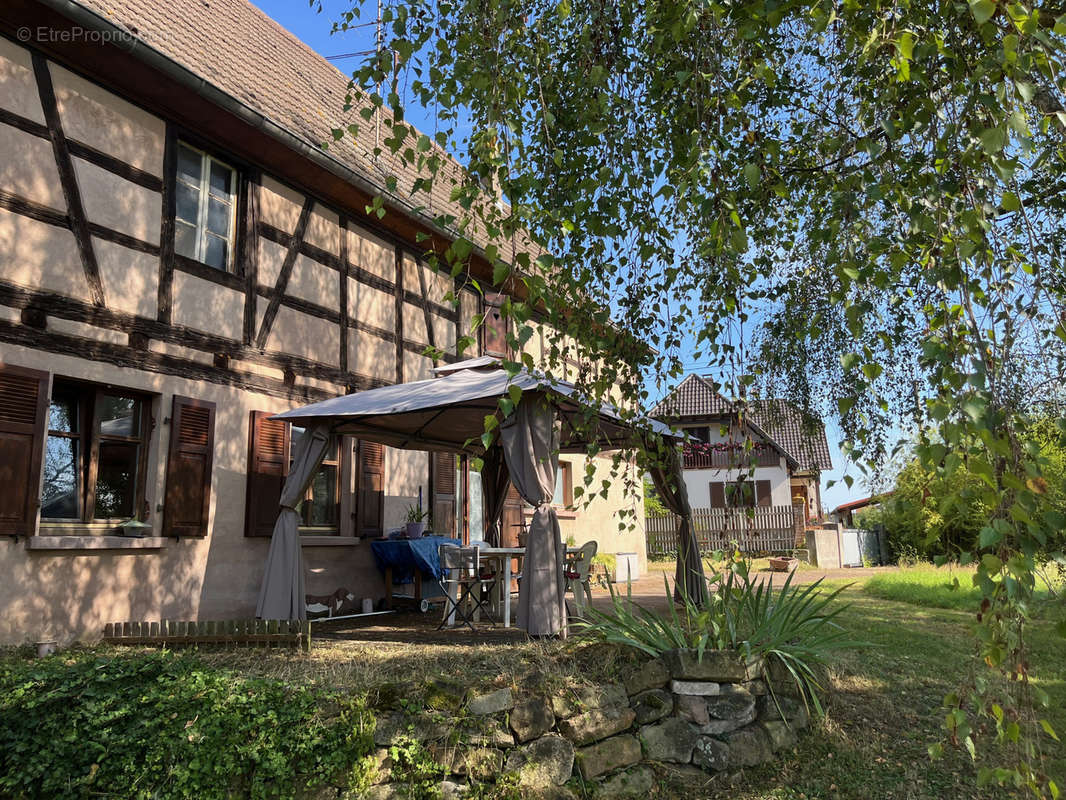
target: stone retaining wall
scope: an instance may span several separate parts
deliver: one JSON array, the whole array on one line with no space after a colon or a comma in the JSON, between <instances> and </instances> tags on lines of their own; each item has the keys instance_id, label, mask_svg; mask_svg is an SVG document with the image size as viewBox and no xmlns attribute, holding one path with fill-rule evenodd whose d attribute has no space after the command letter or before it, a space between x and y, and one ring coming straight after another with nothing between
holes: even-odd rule
<instances>
[{"instance_id":1,"label":"stone retaining wall","mask_svg":"<svg viewBox=\"0 0 1066 800\"><path fill-rule=\"evenodd\" d=\"M807 707L785 669L723 651L705 652L701 661L693 651L674 651L631 670L622 683L562 690L552 696L514 693L509 687L485 694L470 693L465 702L465 712L446 722L396 713L380 716L375 733L378 783L365 796L373 800L390 800L401 796L399 784L388 782L392 776L388 747L411 739L422 743L453 777L441 785L444 798L461 796L469 789L468 781L492 781L510 772L530 796L566 798L575 796L563 785L579 774L593 797L646 797L656 780L646 761L691 764L710 772L754 766L772 759L774 752L795 745L797 732L809 725Z\"/></svg>"}]
</instances>

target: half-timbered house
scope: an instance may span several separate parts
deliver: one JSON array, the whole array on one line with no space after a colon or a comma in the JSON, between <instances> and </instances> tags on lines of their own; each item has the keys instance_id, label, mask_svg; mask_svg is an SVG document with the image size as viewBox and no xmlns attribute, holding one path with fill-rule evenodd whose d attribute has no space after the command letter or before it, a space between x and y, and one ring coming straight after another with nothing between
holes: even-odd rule
<instances>
[{"instance_id":1,"label":"half-timbered house","mask_svg":"<svg viewBox=\"0 0 1066 800\"><path fill-rule=\"evenodd\" d=\"M419 255L450 240L432 218L450 203L448 180L441 181L423 211L404 200L415 177L387 153L376 159L350 137L334 143L329 131L347 123L343 108L349 81L335 68L245 0L6 0L0 17L0 644L44 635L63 639L98 634L106 621L129 619L228 619L252 616L293 432L269 416L294 406L348 392L432 376L431 347L443 363L457 360L456 343L480 314L488 317L473 354L500 354L506 343L496 298L424 266ZM384 593L366 541L401 524L408 506L423 501L437 531L468 535L481 523L476 475L451 456L397 451L346 438L325 462L302 505L309 593L324 594L343 586L362 598ZM619 487L586 509L563 512L564 536L598 539L604 552L643 552L643 531L618 532L617 512L628 503ZM585 466L575 459L562 468L557 503L571 505L573 479ZM522 504L512 498L505 536L522 522ZM470 274L487 279L492 270L475 252ZM388 214L368 214L367 206L381 192ZM384 191L386 174L400 179L394 191ZM449 161L451 179L462 180L460 167Z\"/></svg>"}]
</instances>

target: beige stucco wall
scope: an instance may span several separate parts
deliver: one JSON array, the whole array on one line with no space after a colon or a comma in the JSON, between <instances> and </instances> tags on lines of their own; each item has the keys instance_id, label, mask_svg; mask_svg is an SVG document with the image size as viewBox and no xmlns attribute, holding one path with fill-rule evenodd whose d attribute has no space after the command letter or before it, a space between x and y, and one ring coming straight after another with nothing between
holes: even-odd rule
<instances>
[{"instance_id":1,"label":"beige stucco wall","mask_svg":"<svg viewBox=\"0 0 1066 800\"><path fill-rule=\"evenodd\" d=\"M80 259L73 235L69 230L46 224L0 208L0 278L22 286L38 288L86 301L91 300L88 285L80 268Z\"/></svg>"},{"instance_id":2,"label":"beige stucco wall","mask_svg":"<svg viewBox=\"0 0 1066 800\"><path fill-rule=\"evenodd\" d=\"M348 234L348 256L351 263L391 282L396 278L395 250L386 242L368 231L349 223Z\"/></svg>"},{"instance_id":3,"label":"beige stucco wall","mask_svg":"<svg viewBox=\"0 0 1066 800\"><path fill-rule=\"evenodd\" d=\"M38 94L37 87L29 51L0 36L0 96L4 107L22 116L44 125L44 117Z\"/></svg>"},{"instance_id":4,"label":"beige stucco wall","mask_svg":"<svg viewBox=\"0 0 1066 800\"><path fill-rule=\"evenodd\" d=\"M50 141L10 126L0 125L0 185L10 192L32 201L66 213L66 204L59 181L53 149Z\"/></svg>"},{"instance_id":5,"label":"beige stucco wall","mask_svg":"<svg viewBox=\"0 0 1066 800\"><path fill-rule=\"evenodd\" d=\"M348 365L349 369L361 374L391 382L396 380L396 350L394 344L372 334L353 328L348 332Z\"/></svg>"},{"instance_id":6,"label":"beige stucco wall","mask_svg":"<svg viewBox=\"0 0 1066 800\"><path fill-rule=\"evenodd\" d=\"M101 278L110 308L148 318L155 318L158 305L159 261L158 257L117 244L93 237L93 246Z\"/></svg>"},{"instance_id":7,"label":"beige stucco wall","mask_svg":"<svg viewBox=\"0 0 1066 800\"><path fill-rule=\"evenodd\" d=\"M69 71L50 62L49 66L64 134L68 137L93 147L154 175L161 177L165 136L165 123L159 118Z\"/></svg>"},{"instance_id":8,"label":"beige stucco wall","mask_svg":"<svg viewBox=\"0 0 1066 800\"><path fill-rule=\"evenodd\" d=\"M587 506L583 506L583 498L578 498L572 511L559 511L561 534L565 540L573 540L578 546L590 540L597 540L597 553L637 553L642 573L646 570L646 553L641 482L634 467L625 468L630 482L636 481L634 491L627 492L626 481L621 474L616 478L612 476L612 457L606 455L593 458L594 478L590 491L600 490L603 479L611 482L606 499L597 495ZM588 459L576 456L563 455L559 460L572 463L573 483L575 487L583 486ZM619 522L624 524L624 529L619 528ZM624 516L623 511L634 512Z\"/></svg>"},{"instance_id":9,"label":"beige stucco wall","mask_svg":"<svg viewBox=\"0 0 1066 800\"><path fill-rule=\"evenodd\" d=\"M227 619L252 617L269 541L243 536L249 411L280 411L290 407L285 401L228 387L50 354L5 344L0 346L0 361L49 370L55 374L157 393L152 412L158 422L169 416L174 393L217 403L209 535L204 539L169 540L165 548L154 551L39 552L26 550L26 541L0 540L0 643L16 643L51 635L63 640L98 636L105 622L135 619ZM342 547L304 547L309 593L328 593L343 585L359 596L382 597L383 586L366 542ZM158 423L150 441L147 493L151 523L158 528L162 519L156 505L162 502L169 426Z\"/></svg>"},{"instance_id":10,"label":"beige stucco wall","mask_svg":"<svg viewBox=\"0 0 1066 800\"><path fill-rule=\"evenodd\" d=\"M403 526L409 506L417 506L421 488L423 510L430 510L429 467L429 456L426 452L397 450L393 448L385 448L385 482L384 527L386 531Z\"/></svg>"}]
</instances>

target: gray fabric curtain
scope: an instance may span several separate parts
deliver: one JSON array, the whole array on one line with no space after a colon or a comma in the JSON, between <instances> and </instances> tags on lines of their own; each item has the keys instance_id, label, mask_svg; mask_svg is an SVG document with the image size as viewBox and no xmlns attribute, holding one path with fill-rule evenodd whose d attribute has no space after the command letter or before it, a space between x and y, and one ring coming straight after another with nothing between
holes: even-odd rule
<instances>
[{"instance_id":1,"label":"gray fabric curtain","mask_svg":"<svg viewBox=\"0 0 1066 800\"><path fill-rule=\"evenodd\" d=\"M667 442L651 450L652 460L649 471L657 492L665 506L680 517L678 532L678 552L675 576L675 600L681 600L683 593L700 605L704 605L707 600L707 588L704 570L692 523L692 513L683 476L679 450Z\"/></svg>"},{"instance_id":2,"label":"gray fabric curtain","mask_svg":"<svg viewBox=\"0 0 1066 800\"><path fill-rule=\"evenodd\" d=\"M324 422L305 431L296 445L293 463L282 490L279 515L274 527L256 611L257 618L269 619L306 620L305 591L305 578L299 534L300 517L295 510L327 452L330 440L330 426Z\"/></svg>"},{"instance_id":3,"label":"gray fabric curtain","mask_svg":"<svg viewBox=\"0 0 1066 800\"><path fill-rule=\"evenodd\" d=\"M560 434L553 407L541 398L526 395L513 414L501 424L500 440L511 481L524 500L535 508L529 529L517 613L517 625L525 629L530 636L566 635L564 564L565 556L557 515L551 503L554 492L558 460Z\"/></svg>"},{"instance_id":4,"label":"gray fabric curtain","mask_svg":"<svg viewBox=\"0 0 1066 800\"><path fill-rule=\"evenodd\" d=\"M500 523L510 481L510 477L503 451L502 443L492 447L484 454L481 475L485 516L484 523L486 541L495 546L501 546L502 542Z\"/></svg>"}]
</instances>

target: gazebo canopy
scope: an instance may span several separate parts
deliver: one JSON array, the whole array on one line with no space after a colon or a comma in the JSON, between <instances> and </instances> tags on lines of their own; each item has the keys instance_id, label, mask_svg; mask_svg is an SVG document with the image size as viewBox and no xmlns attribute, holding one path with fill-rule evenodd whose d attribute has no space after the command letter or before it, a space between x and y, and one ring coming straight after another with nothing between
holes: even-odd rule
<instances>
[{"instance_id":1,"label":"gazebo canopy","mask_svg":"<svg viewBox=\"0 0 1066 800\"><path fill-rule=\"evenodd\" d=\"M670 443L663 451L668 463L651 465L650 471L666 505L682 516L677 574L680 590L692 597L704 591L702 566L689 520L691 516L673 432L666 425L650 419L625 420L612 405L590 406L572 384L524 369L512 375L495 358L478 358L437 369L438 377L345 395L285 412L274 417L305 428L282 491L281 508L274 530L257 608L258 618L305 619L303 568L296 507L325 455L331 436L347 435L401 449L453 452L485 456L482 478L488 526L498 526L508 481L533 509L519 599L518 623L532 635L566 634L564 554L556 511L551 504L560 452L587 452L593 443L602 451L648 446L648 433L658 434ZM487 452L483 438L486 416L498 413L501 399L510 397L515 386L521 390L521 402L500 423Z\"/></svg>"},{"instance_id":2,"label":"gazebo canopy","mask_svg":"<svg viewBox=\"0 0 1066 800\"><path fill-rule=\"evenodd\" d=\"M669 427L652 419L640 419L637 425L622 420L616 408L604 404L597 412L582 400L575 385L524 369L512 376L500 366L498 358L482 357L438 368L436 378L377 388L334 398L281 413L275 417L305 427L327 422L334 434L344 434L402 449L459 452L480 456L483 452L484 417L496 413L500 399L508 396L511 387L518 387L524 395L537 393L549 398L562 425L560 447L561 452L585 452L594 441L602 451L640 445L644 430L675 439Z\"/></svg>"}]
</instances>

